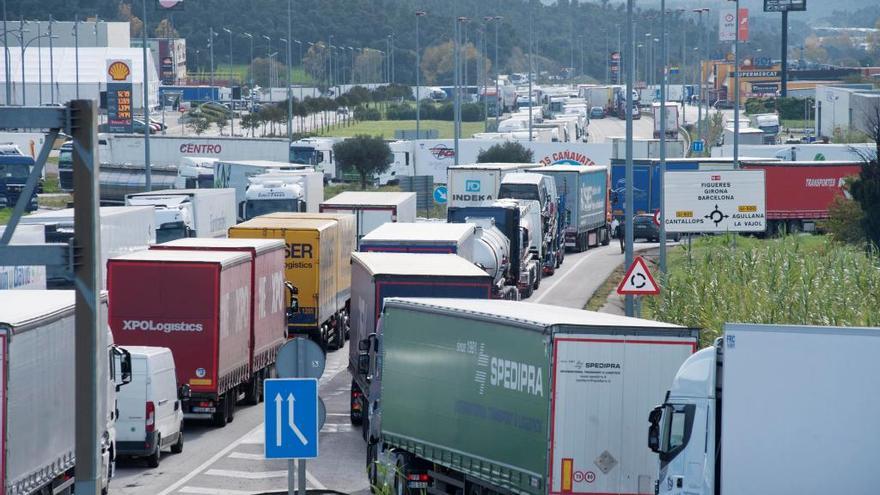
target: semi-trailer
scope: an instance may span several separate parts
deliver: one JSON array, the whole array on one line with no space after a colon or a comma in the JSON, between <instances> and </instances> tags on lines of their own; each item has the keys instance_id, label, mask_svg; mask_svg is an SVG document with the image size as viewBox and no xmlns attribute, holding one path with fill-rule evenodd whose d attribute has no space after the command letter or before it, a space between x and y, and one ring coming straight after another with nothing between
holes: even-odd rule
<instances>
[{"instance_id":1,"label":"semi-trailer","mask_svg":"<svg viewBox=\"0 0 880 495\"><path fill-rule=\"evenodd\" d=\"M277 351L284 342L286 333L285 317L287 305L285 298L284 275L284 241L271 239L185 238L151 246L151 250L204 251L226 251L247 253L251 258L250 291L250 343L249 356L252 379L245 387L245 403L256 404L262 400L263 381L272 376Z\"/></svg>"},{"instance_id":2,"label":"semi-trailer","mask_svg":"<svg viewBox=\"0 0 880 495\"><path fill-rule=\"evenodd\" d=\"M324 190L323 173L311 170L279 172L258 175L250 177L245 193L245 202L242 211L238 214L242 219L247 220L262 215L278 212L318 212L319 205L324 199Z\"/></svg>"},{"instance_id":3,"label":"semi-trailer","mask_svg":"<svg viewBox=\"0 0 880 495\"><path fill-rule=\"evenodd\" d=\"M656 492L663 495L684 494L702 495L807 493L876 494L876 441L880 436L880 424L875 420L880 410L880 396L874 393L880 374L880 328L729 324L713 345L693 354L678 370L663 402L648 414L648 445L659 454L659 478Z\"/></svg>"},{"instance_id":4,"label":"semi-trailer","mask_svg":"<svg viewBox=\"0 0 880 495\"><path fill-rule=\"evenodd\" d=\"M439 254L449 253L458 255L474 263L474 250L476 234L476 225L468 223L448 223L430 222L408 223L397 222L383 224L362 238L359 244L359 251L366 252L432 253Z\"/></svg>"},{"instance_id":5,"label":"semi-trailer","mask_svg":"<svg viewBox=\"0 0 880 495\"><path fill-rule=\"evenodd\" d=\"M611 210L608 184L610 180L607 167L602 166L551 165L531 170L534 172L552 177L555 181L557 192L561 200L562 226L564 224L565 248L580 252L600 244L607 245L610 241L610 224Z\"/></svg>"},{"instance_id":6,"label":"semi-trailer","mask_svg":"<svg viewBox=\"0 0 880 495\"><path fill-rule=\"evenodd\" d=\"M370 336L381 335L382 329L376 325L382 310L384 299L391 297L447 297L488 299L492 297L492 282L487 273L472 263L454 254L426 254L360 252L352 254L352 342L362 342ZM351 389L351 422L359 425L364 417L365 405L374 400L375 389L370 386L370 380L357 372L359 353L358 347L352 344L349 348L349 369L353 378ZM365 432L369 431L369 427L365 427Z\"/></svg>"},{"instance_id":7,"label":"semi-trailer","mask_svg":"<svg viewBox=\"0 0 880 495\"><path fill-rule=\"evenodd\" d=\"M231 188L235 190L236 211L242 216L247 196L247 190L253 176L282 172L293 172L314 171L316 170L307 165L286 163L286 162L250 159L234 161L226 160L219 160L214 163L214 188Z\"/></svg>"},{"instance_id":8,"label":"semi-trailer","mask_svg":"<svg viewBox=\"0 0 880 495\"><path fill-rule=\"evenodd\" d=\"M236 223L235 192L232 188L224 189L171 189L131 194L127 195L125 201L127 206L151 206L155 208L156 242L160 243L187 237L217 238L226 236L228 228Z\"/></svg>"},{"instance_id":9,"label":"semi-trailer","mask_svg":"<svg viewBox=\"0 0 880 495\"><path fill-rule=\"evenodd\" d=\"M286 243L284 280L289 284L291 307L288 315L287 336L306 335L324 348L338 349L344 345L347 322L347 312L344 302L350 289L341 278L338 266L344 255L338 252L340 231L338 220L330 218L290 218L277 214L272 216L258 217L235 226L229 229L229 238L280 239Z\"/></svg>"},{"instance_id":10,"label":"semi-trailer","mask_svg":"<svg viewBox=\"0 0 880 495\"><path fill-rule=\"evenodd\" d=\"M323 213L343 213L355 215L357 236L358 240L382 224L390 222L416 222L416 194L411 192L367 192L345 191L321 203L318 210Z\"/></svg>"},{"instance_id":11,"label":"semi-trailer","mask_svg":"<svg viewBox=\"0 0 880 495\"><path fill-rule=\"evenodd\" d=\"M251 255L244 252L148 250L113 258L107 262L107 274L110 297L109 320L116 342L122 345L168 347L174 355L178 383L190 385L191 397L183 401L183 410L186 416L193 418L211 418L215 426L222 427L234 419L236 403L253 379L250 366L251 330L251 288L252 266ZM253 323L273 327L284 323L283 311L273 318L263 318Z\"/></svg>"},{"instance_id":12,"label":"semi-trailer","mask_svg":"<svg viewBox=\"0 0 880 495\"><path fill-rule=\"evenodd\" d=\"M507 174L520 172L535 167L536 163L479 163L473 164L451 166L447 168L448 178L447 182L448 190L448 207L480 206L498 199L499 190L503 179Z\"/></svg>"},{"instance_id":13,"label":"semi-trailer","mask_svg":"<svg viewBox=\"0 0 880 495\"><path fill-rule=\"evenodd\" d=\"M403 490L426 489L431 493L502 493L539 494L586 493L619 494L651 493L657 476L657 455L650 451L644 439L645 413L664 396L676 370L697 349L698 331L659 322L532 303L496 300L387 298L382 312L380 336L369 336L358 343L357 374L369 384L367 447L368 470L373 487L390 485Z\"/></svg>"},{"instance_id":14,"label":"semi-trailer","mask_svg":"<svg viewBox=\"0 0 880 495\"><path fill-rule=\"evenodd\" d=\"M76 309L74 290L2 290L0 294L0 412L0 460L0 492L8 495L53 494L72 494L76 464L74 417L77 407L75 379ZM79 407L98 407L98 416L105 418L100 432L101 466L100 486L106 494L115 469L116 446L115 419L116 391L131 381L131 363L129 354L116 347L105 323L98 330L103 333L97 340L107 345L106 360L98 361L99 395L104 398L96 404L86 404ZM106 322L107 297L99 296L100 322Z\"/></svg>"},{"instance_id":15,"label":"semi-trailer","mask_svg":"<svg viewBox=\"0 0 880 495\"><path fill-rule=\"evenodd\" d=\"M846 178L859 175L862 166L861 162L847 162L815 161L811 162L771 161L741 161L741 168L749 170L764 170L765 181L768 233L772 234L783 231L791 232L816 231L818 221L829 218L828 209L836 198L845 196L849 193Z\"/></svg>"}]
</instances>

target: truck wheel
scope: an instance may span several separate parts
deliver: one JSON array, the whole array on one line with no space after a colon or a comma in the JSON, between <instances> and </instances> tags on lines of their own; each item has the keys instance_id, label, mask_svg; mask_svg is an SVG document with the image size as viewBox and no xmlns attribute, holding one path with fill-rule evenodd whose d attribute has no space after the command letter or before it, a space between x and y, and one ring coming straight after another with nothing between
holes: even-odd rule
<instances>
[{"instance_id":1,"label":"truck wheel","mask_svg":"<svg viewBox=\"0 0 880 495\"><path fill-rule=\"evenodd\" d=\"M399 456L396 465L394 480L394 495L408 495L406 468L406 461L403 456Z\"/></svg>"},{"instance_id":2,"label":"truck wheel","mask_svg":"<svg viewBox=\"0 0 880 495\"><path fill-rule=\"evenodd\" d=\"M602 242L600 243L604 246L606 246L610 244L611 234L610 236L610 231L606 228L602 230L603 236Z\"/></svg>"},{"instance_id":3,"label":"truck wheel","mask_svg":"<svg viewBox=\"0 0 880 495\"><path fill-rule=\"evenodd\" d=\"M542 270L540 269L538 270L537 271L537 276L536 281L535 281L533 286L533 290L537 290L539 289L542 278Z\"/></svg>"},{"instance_id":4,"label":"truck wheel","mask_svg":"<svg viewBox=\"0 0 880 495\"><path fill-rule=\"evenodd\" d=\"M149 467L154 468L158 467L160 462L161 454L161 447L160 449L161 441L161 435L156 435L156 444L154 452L147 458L147 463Z\"/></svg>"},{"instance_id":5,"label":"truck wheel","mask_svg":"<svg viewBox=\"0 0 880 495\"><path fill-rule=\"evenodd\" d=\"M259 373L253 375L250 382L248 382L244 402L249 405L255 405L259 403L259 392L260 384Z\"/></svg>"},{"instance_id":6,"label":"truck wheel","mask_svg":"<svg viewBox=\"0 0 880 495\"><path fill-rule=\"evenodd\" d=\"M368 480L373 493L377 493L382 491L379 486L378 473L378 444L367 444L367 450L366 467L368 475Z\"/></svg>"},{"instance_id":7,"label":"truck wheel","mask_svg":"<svg viewBox=\"0 0 880 495\"><path fill-rule=\"evenodd\" d=\"M238 393L236 387L227 392L227 401L228 407L227 418L227 422L230 423L234 421L235 416L236 400Z\"/></svg>"},{"instance_id":8,"label":"truck wheel","mask_svg":"<svg viewBox=\"0 0 880 495\"><path fill-rule=\"evenodd\" d=\"M216 410L213 414L213 422L214 426L222 428L225 427L228 422L227 419L227 413L228 407L226 398L225 397L220 400L220 403L216 405Z\"/></svg>"},{"instance_id":9,"label":"truck wheel","mask_svg":"<svg viewBox=\"0 0 880 495\"><path fill-rule=\"evenodd\" d=\"M184 440L183 432L182 431L183 426L181 423L180 429L177 440L171 447L171 452L175 454L179 454L183 452Z\"/></svg>"}]
</instances>

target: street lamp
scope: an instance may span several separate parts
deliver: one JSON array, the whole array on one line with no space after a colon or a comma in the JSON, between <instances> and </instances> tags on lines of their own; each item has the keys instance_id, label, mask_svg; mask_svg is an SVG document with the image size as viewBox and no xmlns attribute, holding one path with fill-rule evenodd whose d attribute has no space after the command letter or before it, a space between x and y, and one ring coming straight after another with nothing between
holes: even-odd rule
<instances>
[{"instance_id":1,"label":"street lamp","mask_svg":"<svg viewBox=\"0 0 880 495\"><path fill-rule=\"evenodd\" d=\"M249 74L249 88L252 92L253 88L253 61L254 57L253 53L254 47L254 38L252 34L244 32L240 35L247 38L250 40L250 49Z\"/></svg>"},{"instance_id":2,"label":"street lamp","mask_svg":"<svg viewBox=\"0 0 880 495\"><path fill-rule=\"evenodd\" d=\"M420 47L419 24L420 18L427 15L426 11L419 10L415 12L416 20L415 26L416 50L416 110L416 139L421 139L420 130L420 70Z\"/></svg>"},{"instance_id":3,"label":"street lamp","mask_svg":"<svg viewBox=\"0 0 880 495\"><path fill-rule=\"evenodd\" d=\"M24 42L24 33L30 32L26 30L18 30L18 36L21 47L21 63L22 85L22 106L26 106L26 90L25 67L25 51L33 42L50 37L48 33L38 35L26 42ZM39 83L40 87L42 83L40 79ZM10 30L11 33L16 31Z\"/></svg>"},{"instance_id":4,"label":"street lamp","mask_svg":"<svg viewBox=\"0 0 880 495\"><path fill-rule=\"evenodd\" d=\"M500 22L503 18L503 16L491 16L490 21L494 22L495 28L494 60L494 65L495 71L494 75L495 79L495 91L496 95L495 110L496 132L499 122L502 104L498 79L499 79L499 71L498 46L498 30Z\"/></svg>"},{"instance_id":5,"label":"street lamp","mask_svg":"<svg viewBox=\"0 0 880 495\"><path fill-rule=\"evenodd\" d=\"M734 82L735 86L734 91L734 132L733 155L733 165L735 169L739 168L739 138L740 124L739 120L740 110L740 56L739 52L740 34L740 0L733 0L735 3L735 17L736 21L734 45Z\"/></svg>"},{"instance_id":6,"label":"street lamp","mask_svg":"<svg viewBox=\"0 0 880 495\"><path fill-rule=\"evenodd\" d=\"M218 35L218 33L214 32L212 27L209 26L209 38L208 42L210 51L210 69L211 73L210 75L211 97L211 101L215 100L213 94L214 80L214 37Z\"/></svg>"},{"instance_id":7,"label":"street lamp","mask_svg":"<svg viewBox=\"0 0 880 495\"><path fill-rule=\"evenodd\" d=\"M273 65L271 59L270 52L271 54L271 38L267 35L260 36L267 41L267 56L269 67L268 65L269 75L268 73L269 79L267 83L269 87L269 100L270 104L273 100L272 93L272 86L271 73Z\"/></svg>"},{"instance_id":8,"label":"street lamp","mask_svg":"<svg viewBox=\"0 0 880 495\"><path fill-rule=\"evenodd\" d=\"M226 32L229 36L229 70L231 75L233 71L232 56L232 54L233 47L232 40L233 34L231 30L225 27L221 29Z\"/></svg>"},{"instance_id":9,"label":"street lamp","mask_svg":"<svg viewBox=\"0 0 880 495\"><path fill-rule=\"evenodd\" d=\"M454 88L454 164L459 165L459 143L461 131L461 82L460 77L461 75L460 62L461 57L459 51L461 33L462 25L470 21L470 17L460 16L456 18L455 26L454 47L454 65L455 69L454 74L455 75Z\"/></svg>"}]
</instances>

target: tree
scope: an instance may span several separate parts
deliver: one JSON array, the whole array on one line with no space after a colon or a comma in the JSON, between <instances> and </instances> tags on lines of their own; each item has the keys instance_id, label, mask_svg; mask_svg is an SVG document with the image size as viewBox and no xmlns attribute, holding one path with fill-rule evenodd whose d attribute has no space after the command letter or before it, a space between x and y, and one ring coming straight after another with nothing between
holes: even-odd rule
<instances>
[{"instance_id":1,"label":"tree","mask_svg":"<svg viewBox=\"0 0 880 495\"><path fill-rule=\"evenodd\" d=\"M211 121L207 117L203 116L195 116L185 125L197 135L201 135L211 127Z\"/></svg>"},{"instance_id":2,"label":"tree","mask_svg":"<svg viewBox=\"0 0 880 495\"><path fill-rule=\"evenodd\" d=\"M336 163L345 171L353 171L359 174L360 178L361 189L366 190L368 179L372 180L374 176L385 172L393 161L393 154L387 143L379 136L357 135L352 138L336 143L333 147Z\"/></svg>"},{"instance_id":3,"label":"tree","mask_svg":"<svg viewBox=\"0 0 880 495\"><path fill-rule=\"evenodd\" d=\"M477 163L534 163L533 152L518 142L514 141L507 141L507 142L496 144L485 150L480 150L477 159Z\"/></svg>"},{"instance_id":4,"label":"tree","mask_svg":"<svg viewBox=\"0 0 880 495\"><path fill-rule=\"evenodd\" d=\"M858 178L851 186L851 193L853 197L859 204L864 214L861 223L867 239L876 247L880 247L880 103L876 103L863 110L868 133L876 146L873 156L866 157Z\"/></svg>"},{"instance_id":5,"label":"tree","mask_svg":"<svg viewBox=\"0 0 880 495\"><path fill-rule=\"evenodd\" d=\"M179 38L179 34L175 28L172 25L169 19L165 18L159 23L154 31L155 37L160 38Z\"/></svg>"},{"instance_id":6,"label":"tree","mask_svg":"<svg viewBox=\"0 0 880 495\"><path fill-rule=\"evenodd\" d=\"M270 79L270 67L274 66L277 72L280 82L284 82L282 78L285 70L287 69L286 65L276 60L271 61L266 58L257 58L253 61L252 68L252 72L249 72L249 77L253 78L255 84L264 87L269 87L271 82Z\"/></svg>"}]
</instances>

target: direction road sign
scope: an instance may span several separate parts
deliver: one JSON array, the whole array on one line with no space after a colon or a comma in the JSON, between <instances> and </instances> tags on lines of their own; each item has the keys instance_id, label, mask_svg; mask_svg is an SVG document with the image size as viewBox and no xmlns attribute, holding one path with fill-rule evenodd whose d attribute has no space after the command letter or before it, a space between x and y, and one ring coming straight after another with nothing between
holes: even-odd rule
<instances>
[{"instance_id":1,"label":"direction road sign","mask_svg":"<svg viewBox=\"0 0 880 495\"><path fill-rule=\"evenodd\" d=\"M433 192L433 197L435 202L439 204L443 204L447 203L447 198L448 190L446 186L436 186Z\"/></svg>"},{"instance_id":2,"label":"direction road sign","mask_svg":"<svg viewBox=\"0 0 880 495\"><path fill-rule=\"evenodd\" d=\"M657 295L660 291L659 285L654 280L643 258L639 256L636 257L618 286L617 293L621 295Z\"/></svg>"},{"instance_id":3,"label":"direction road sign","mask_svg":"<svg viewBox=\"0 0 880 495\"><path fill-rule=\"evenodd\" d=\"M653 221L655 225L659 227L660 225L660 210L658 209L654 212L653 217Z\"/></svg>"},{"instance_id":4,"label":"direction road sign","mask_svg":"<svg viewBox=\"0 0 880 495\"><path fill-rule=\"evenodd\" d=\"M703 152L704 150L704 141L699 139L698 140L694 140L692 143L692 151L698 153Z\"/></svg>"},{"instance_id":5,"label":"direction road sign","mask_svg":"<svg viewBox=\"0 0 880 495\"><path fill-rule=\"evenodd\" d=\"M264 382L265 412L264 416L265 432L265 458L270 459L309 459L318 457L319 405L317 380L312 378L269 379Z\"/></svg>"},{"instance_id":6,"label":"direction road sign","mask_svg":"<svg viewBox=\"0 0 880 495\"><path fill-rule=\"evenodd\" d=\"M276 357L276 369L280 378L320 378L325 368L326 359L324 351L312 340L300 337L286 341L279 350Z\"/></svg>"},{"instance_id":7,"label":"direction road sign","mask_svg":"<svg viewBox=\"0 0 880 495\"><path fill-rule=\"evenodd\" d=\"M708 232L714 233L733 232L760 232L766 230L766 204L764 170L735 170L731 171L675 172L664 174L664 197L665 225L667 232L691 233Z\"/></svg>"}]
</instances>

